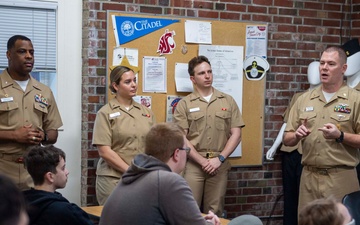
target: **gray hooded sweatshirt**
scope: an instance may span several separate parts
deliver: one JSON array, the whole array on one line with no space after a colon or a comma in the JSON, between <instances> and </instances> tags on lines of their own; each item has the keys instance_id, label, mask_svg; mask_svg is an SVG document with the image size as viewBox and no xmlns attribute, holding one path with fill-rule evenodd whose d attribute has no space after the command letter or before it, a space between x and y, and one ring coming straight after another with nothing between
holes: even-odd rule
<instances>
[{"instance_id":1,"label":"gray hooded sweatshirt","mask_svg":"<svg viewBox=\"0 0 360 225\"><path fill-rule=\"evenodd\" d=\"M191 225L204 225L209 223L202 216L197 204L187 183L181 176L171 171L170 167L166 164L155 158L144 154L139 154L134 159L132 164L122 177L122 178L106 202L103 209L100 221L100 225Z\"/></svg>"}]
</instances>

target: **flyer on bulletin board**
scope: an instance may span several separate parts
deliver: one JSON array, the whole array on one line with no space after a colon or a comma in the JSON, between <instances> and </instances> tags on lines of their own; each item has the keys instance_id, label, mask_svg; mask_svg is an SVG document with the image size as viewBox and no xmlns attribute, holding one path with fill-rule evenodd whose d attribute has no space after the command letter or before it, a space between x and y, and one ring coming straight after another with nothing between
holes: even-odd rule
<instances>
[{"instance_id":1,"label":"flyer on bulletin board","mask_svg":"<svg viewBox=\"0 0 360 225\"><path fill-rule=\"evenodd\" d=\"M266 59L267 57L267 37L268 29L266 25L260 25L262 26L256 25L247 25L246 28L246 58L250 56L255 55L260 56Z\"/></svg>"},{"instance_id":2,"label":"flyer on bulletin board","mask_svg":"<svg viewBox=\"0 0 360 225\"><path fill-rule=\"evenodd\" d=\"M175 111L176 107L178 103L182 98L183 96L168 95L166 105L167 105L166 110L166 122L172 122L173 120L173 115Z\"/></svg>"}]
</instances>

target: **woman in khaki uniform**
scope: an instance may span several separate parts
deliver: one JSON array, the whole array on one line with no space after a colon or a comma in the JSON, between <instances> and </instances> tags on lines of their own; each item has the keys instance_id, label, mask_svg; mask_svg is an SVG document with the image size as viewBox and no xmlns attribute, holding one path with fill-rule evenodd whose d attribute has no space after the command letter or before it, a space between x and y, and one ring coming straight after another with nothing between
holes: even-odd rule
<instances>
[{"instance_id":1,"label":"woman in khaki uniform","mask_svg":"<svg viewBox=\"0 0 360 225\"><path fill-rule=\"evenodd\" d=\"M96 192L97 199L100 205L103 205L108 197L119 181L123 173L126 171L135 155L144 152L145 137L152 125L155 124L155 118L152 111L148 108L136 102L132 99L136 94L137 88L136 77L134 71L127 67L123 66L117 66L111 72L109 89L115 94L115 98L111 100L98 111L95 122L93 133L93 145L97 146L100 157L97 167Z\"/></svg>"}]
</instances>

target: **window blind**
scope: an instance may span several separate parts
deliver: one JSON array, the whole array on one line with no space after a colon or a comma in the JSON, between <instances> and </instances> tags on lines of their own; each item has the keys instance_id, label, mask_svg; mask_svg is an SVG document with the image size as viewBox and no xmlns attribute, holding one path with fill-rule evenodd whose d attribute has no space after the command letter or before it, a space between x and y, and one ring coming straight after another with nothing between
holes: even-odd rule
<instances>
[{"instance_id":1,"label":"window blind","mask_svg":"<svg viewBox=\"0 0 360 225\"><path fill-rule=\"evenodd\" d=\"M35 58L34 71L55 71L56 69L56 7L45 8L43 3L41 7L31 6L31 1L22 1L28 4L23 6L16 4L12 5L0 3L0 68L6 68L8 61L6 57L7 46L7 42L10 37L17 34L24 35L31 39L35 52Z\"/></svg>"}]
</instances>

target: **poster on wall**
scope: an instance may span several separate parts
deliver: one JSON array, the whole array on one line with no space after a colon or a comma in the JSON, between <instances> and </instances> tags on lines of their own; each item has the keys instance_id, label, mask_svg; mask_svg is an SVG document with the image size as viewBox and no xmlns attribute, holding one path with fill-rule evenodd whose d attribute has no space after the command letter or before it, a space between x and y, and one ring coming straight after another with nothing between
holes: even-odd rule
<instances>
[{"instance_id":1,"label":"poster on wall","mask_svg":"<svg viewBox=\"0 0 360 225\"><path fill-rule=\"evenodd\" d=\"M173 120L173 115L175 111L176 107L178 103L181 99L184 96L169 95L167 96L166 109L166 122L172 122Z\"/></svg>"},{"instance_id":2,"label":"poster on wall","mask_svg":"<svg viewBox=\"0 0 360 225\"><path fill-rule=\"evenodd\" d=\"M266 59L267 57L267 39L268 27L265 25L260 26L258 25L247 25L246 28L246 53L245 58L248 58L249 56L256 55L260 56Z\"/></svg>"},{"instance_id":3,"label":"poster on wall","mask_svg":"<svg viewBox=\"0 0 360 225\"><path fill-rule=\"evenodd\" d=\"M146 107L151 109L152 101L152 97L150 96L135 96L134 95L133 100L142 105L146 106Z\"/></svg>"},{"instance_id":4,"label":"poster on wall","mask_svg":"<svg viewBox=\"0 0 360 225\"><path fill-rule=\"evenodd\" d=\"M162 57L154 57L144 56L143 59L143 92L164 93L168 92L167 91L167 70L166 65L167 61L166 58Z\"/></svg>"},{"instance_id":5,"label":"poster on wall","mask_svg":"<svg viewBox=\"0 0 360 225\"><path fill-rule=\"evenodd\" d=\"M130 64L137 67L138 65L138 49L132 48L115 47L113 51L113 59L112 66L116 66L121 64L123 59L124 59L124 56L127 56L127 58Z\"/></svg>"},{"instance_id":6,"label":"poster on wall","mask_svg":"<svg viewBox=\"0 0 360 225\"><path fill-rule=\"evenodd\" d=\"M185 43L207 44L212 44L212 23L210 22L198 21L190 20L186 20L185 23Z\"/></svg>"},{"instance_id":7,"label":"poster on wall","mask_svg":"<svg viewBox=\"0 0 360 225\"><path fill-rule=\"evenodd\" d=\"M191 80L190 81L190 76L188 72L188 63L176 63L175 66L175 81L176 91L179 92L193 92L193 84Z\"/></svg>"}]
</instances>

